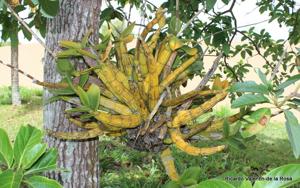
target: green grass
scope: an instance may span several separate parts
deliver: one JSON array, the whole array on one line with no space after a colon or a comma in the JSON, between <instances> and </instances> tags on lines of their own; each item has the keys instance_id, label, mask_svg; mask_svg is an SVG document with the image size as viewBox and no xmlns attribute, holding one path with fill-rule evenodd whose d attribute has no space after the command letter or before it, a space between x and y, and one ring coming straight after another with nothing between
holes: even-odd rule
<instances>
[{"instance_id":1,"label":"green grass","mask_svg":"<svg viewBox=\"0 0 300 188\"><path fill-rule=\"evenodd\" d=\"M0 41L0 47L12 45L11 44L10 42L6 42Z\"/></svg>"},{"instance_id":2,"label":"green grass","mask_svg":"<svg viewBox=\"0 0 300 188\"><path fill-rule=\"evenodd\" d=\"M267 128L258 135L256 140L249 142L245 150L238 150L230 148L225 152L205 157L198 157L190 156L172 146L173 155L177 169L181 173L187 168L193 166L200 166L202 170L201 180L205 180L210 178L214 178L223 174L233 172L243 174L247 176L261 176L267 171L273 168L290 163L299 163L300 159L296 160L293 155L283 123L270 123ZM101 187L159 187L168 179L164 173L163 168L157 155L149 153L136 151L128 148L125 143L120 138L114 139L105 137L101 139L100 152L100 163L102 171ZM205 143L199 142L194 145L202 147L213 144L217 145L219 141L211 141L211 143Z\"/></svg>"},{"instance_id":3,"label":"green grass","mask_svg":"<svg viewBox=\"0 0 300 188\"><path fill-rule=\"evenodd\" d=\"M42 90L22 88L22 86L20 91L22 100L22 106L16 106L8 105L11 103L10 92L9 87L0 87L0 128L5 129L8 133L11 140L13 140L15 136L19 129L19 126L29 124L36 127L41 128L42 126Z\"/></svg>"},{"instance_id":4,"label":"green grass","mask_svg":"<svg viewBox=\"0 0 300 188\"><path fill-rule=\"evenodd\" d=\"M42 90L38 89L29 89L24 87L20 87L20 93L22 104L30 103L30 102L35 100L37 98L41 98L41 97L43 94ZM0 88L0 105L7 105L11 104L11 87L3 86L1 87Z\"/></svg>"},{"instance_id":5,"label":"green grass","mask_svg":"<svg viewBox=\"0 0 300 188\"><path fill-rule=\"evenodd\" d=\"M271 123L259 134L255 140L248 143L246 150L237 150L233 148L228 148L226 152L220 153L205 157L198 157L190 156L173 147L172 148L174 159L177 168L180 174L187 168L193 166L200 166L202 170L201 179L203 180L216 177L225 173L236 172L241 173L247 176L254 175L261 175L273 168L290 163L300 163L300 159L296 160L293 155L283 123ZM127 147L124 139L118 138L101 137L100 152L101 180L101 187L108 188L112 187L145 188L161 187L168 180L158 155L152 153L137 151ZM0 127L8 131L9 136L13 140L18 130L20 125L29 124L41 128L42 124L42 101L39 93L36 97L29 97L26 103L19 107L14 107L10 105L0 105ZM221 107L214 110L214 114L219 117L231 115L226 107ZM218 141L204 142L198 141L195 145L200 146L215 145L219 144Z\"/></svg>"},{"instance_id":6,"label":"green grass","mask_svg":"<svg viewBox=\"0 0 300 188\"><path fill-rule=\"evenodd\" d=\"M156 154L134 150L126 146L124 140L117 138L113 139L108 137L100 137L100 163L102 175L101 178L101 187L109 188L112 187L128 188L135 187L148 188L159 187L168 179L163 170L163 168L159 161L159 156Z\"/></svg>"}]
</instances>

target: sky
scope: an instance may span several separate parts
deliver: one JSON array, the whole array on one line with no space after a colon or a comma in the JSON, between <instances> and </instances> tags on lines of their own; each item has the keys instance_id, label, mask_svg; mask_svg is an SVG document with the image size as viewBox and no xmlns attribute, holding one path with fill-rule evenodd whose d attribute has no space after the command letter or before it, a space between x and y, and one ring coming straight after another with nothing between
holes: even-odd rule
<instances>
[{"instance_id":1,"label":"sky","mask_svg":"<svg viewBox=\"0 0 300 188\"><path fill-rule=\"evenodd\" d=\"M237 4L234 6L233 11L236 16L237 21L237 25L240 26L246 25L262 21L268 19L269 17L267 13L263 14L260 14L258 9L256 5L256 0L246 0L242 2L240 1L242 0L237 0ZM276 21L270 22L272 23L265 22L261 24L259 24L255 26L255 30L260 31L260 30L265 28L271 35L275 39L286 39L288 36L288 28L283 26L284 27L279 27L279 25ZM221 11L227 10L229 8L230 4L226 6L223 4L221 0L218 0L216 4L216 10ZM148 0L157 6L161 5L164 1L165 0ZM208 20L208 16L204 16L204 13L199 15L200 18L204 20ZM132 16L130 17L138 18L140 14L136 11L135 10L132 14L137 16ZM249 28L253 26L243 28L243 30L249 29ZM297 4L300 4L300 0L296 0Z\"/></svg>"},{"instance_id":2,"label":"sky","mask_svg":"<svg viewBox=\"0 0 300 188\"><path fill-rule=\"evenodd\" d=\"M257 0L246 0L241 3L241 0L237 0L237 4L234 7L233 11L236 16L238 26L242 26L250 24L255 23L268 19L269 17L267 13L263 14L260 14L258 9L255 4ZM255 30L258 31L265 28L271 35L275 39L285 39L288 37L288 33L289 29L285 26L279 27L279 24L275 21L270 23L266 22L259 24L255 25ZM137 23L141 22L140 18L142 14L138 11L132 8L131 17L131 21L135 21ZM218 0L216 4L216 10L220 11L228 9L229 5L225 6L221 0ZM160 6L165 0L148 0L157 6ZM19 36L21 43L28 43L20 31L20 36ZM203 13L198 16L204 20L208 20L208 17ZM129 13L129 6L126 6L124 10L128 16ZM102 9L107 8L107 3L103 0ZM300 6L300 0L296 0L296 5ZM248 26L250 27L245 27L240 30L246 30L253 26ZM36 43L36 40L32 40L31 42ZM239 36L235 37L238 41ZM114 1L113 2L114 5Z\"/></svg>"}]
</instances>

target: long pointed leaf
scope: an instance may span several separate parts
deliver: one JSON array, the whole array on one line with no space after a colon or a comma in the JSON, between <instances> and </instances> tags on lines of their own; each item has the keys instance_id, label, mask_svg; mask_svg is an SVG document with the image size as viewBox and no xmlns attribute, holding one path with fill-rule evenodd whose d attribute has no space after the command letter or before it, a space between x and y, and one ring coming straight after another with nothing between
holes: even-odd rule
<instances>
[{"instance_id":1,"label":"long pointed leaf","mask_svg":"<svg viewBox=\"0 0 300 188\"><path fill-rule=\"evenodd\" d=\"M293 151L294 154L297 159L300 155L300 136L299 138L300 132L300 125L297 119L292 112L291 112L287 110L285 111L284 112L286 120L286 129L288 134L289 140L291 144Z\"/></svg>"}]
</instances>

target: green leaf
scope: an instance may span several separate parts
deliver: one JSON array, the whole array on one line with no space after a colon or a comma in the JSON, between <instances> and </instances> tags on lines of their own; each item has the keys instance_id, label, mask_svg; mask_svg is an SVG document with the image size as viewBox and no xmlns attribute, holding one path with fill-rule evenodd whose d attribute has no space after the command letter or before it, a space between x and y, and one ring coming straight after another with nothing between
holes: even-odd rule
<instances>
[{"instance_id":1,"label":"green leaf","mask_svg":"<svg viewBox=\"0 0 300 188\"><path fill-rule=\"evenodd\" d=\"M271 171L264 175L263 177L271 177L272 179L272 181L268 180L262 181L256 181L253 188L266 188L283 187L287 187L295 184L299 182L300 182L300 164L289 164L271 170Z\"/></svg>"},{"instance_id":2,"label":"green leaf","mask_svg":"<svg viewBox=\"0 0 300 188\"><path fill-rule=\"evenodd\" d=\"M24 169L27 169L31 167L45 152L46 150L46 144L45 144L39 143L41 144L37 144L30 149L26 151L25 156L24 154L24 158L22 162L22 165Z\"/></svg>"},{"instance_id":3,"label":"green leaf","mask_svg":"<svg viewBox=\"0 0 300 188\"><path fill-rule=\"evenodd\" d=\"M83 74L80 76L79 85L79 86L84 87L84 86L88 80L89 78L89 74L87 73L88 74Z\"/></svg>"},{"instance_id":4,"label":"green leaf","mask_svg":"<svg viewBox=\"0 0 300 188\"><path fill-rule=\"evenodd\" d=\"M230 45L226 43L224 43L222 47L223 51L225 55L228 55L230 51Z\"/></svg>"},{"instance_id":5,"label":"green leaf","mask_svg":"<svg viewBox=\"0 0 300 188\"><path fill-rule=\"evenodd\" d=\"M23 176L22 171L18 171L14 172L12 169L8 169L0 174L0 188L18 188L20 187Z\"/></svg>"},{"instance_id":6,"label":"green leaf","mask_svg":"<svg viewBox=\"0 0 300 188\"><path fill-rule=\"evenodd\" d=\"M39 0L40 4L40 11L44 17L48 18L52 18L55 17L58 12L59 8L59 0Z\"/></svg>"},{"instance_id":7,"label":"green leaf","mask_svg":"<svg viewBox=\"0 0 300 188\"><path fill-rule=\"evenodd\" d=\"M256 123L260 121L262 117L263 118L265 116L269 116L269 117L271 116L271 112L270 108L260 108L256 110L250 114L250 118L255 121L253 122Z\"/></svg>"},{"instance_id":8,"label":"green leaf","mask_svg":"<svg viewBox=\"0 0 300 188\"><path fill-rule=\"evenodd\" d=\"M227 5L230 1L231 0L222 0L223 3Z\"/></svg>"},{"instance_id":9,"label":"green leaf","mask_svg":"<svg viewBox=\"0 0 300 188\"><path fill-rule=\"evenodd\" d=\"M299 138L300 132L300 125L296 117L291 111L285 110L284 112L286 120L286 128L288 135L291 146L293 150L294 155L297 159L300 155L300 136Z\"/></svg>"},{"instance_id":10,"label":"green leaf","mask_svg":"<svg viewBox=\"0 0 300 188\"><path fill-rule=\"evenodd\" d=\"M164 188L181 188L180 184L174 181L170 181L166 183L163 187Z\"/></svg>"},{"instance_id":11,"label":"green leaf","mask_svg":"<svg viewBox=\"0 0 300 188\"><path fill-rule=\"evenodd\" d=\"M268 83L266 76L259 68L255 68L255 70L258 75L260 79L263 83L265 85L269 85L269 81Z\"/></svg>"},{"instance_id":12,"label":"green leaf","mask_svg":"<svg viewBox=\"0 0 300 188\"><path fill-rule=\"evenodd\" d=\"M242 181L241 186L240 184L239 188L252 188L252 184L251 181L247 180L243 180L245 181Z\"/></svg>"},{"instance_id":13,"label":"green leaf","mask_svg":"<svg viewBox=\"0 0 300 188\"><path fill-rule=\"evenodd\" d=\"M132 23L126 27L124 31L121 33L120 38L126 37L127 36L132 33L133 30L135 25L135 22Z\"/></svg>"},{"instance_id":14,"label":"green leaf","mask_svg":"<svg viewBox=\"0 0 300 188\"><path fill-rule=\"evenodd\" d=\"M82 106L78 107L72 108L65 110L66 113L70 113L85 112L89 112L90 110L90 108L85 106Z\"/></svg>"},{"instance_id":15,"label":"green leaf","mask_svg":"<svg viewBox=\"0 0 300 188\"><path fill-rule=\"evenodd\" d=\"M21 29L25 38L29 41L32 39L32 35L25 27L21 25Z\"/></svg>"},{"instance_id":16,"label":"green leaf","mask_svg":"<svg viewBox=\"0 0 300 188\"><path fill-rule=\"evenodd\" d=\"M233 107L231 108L239 108L260 103L269 102L268 97L267 99L264 95L258 94L255 95L251 94L245 94L243 95L232 102L231 106Z\"/></svg>"},{"instance_id":17,"label":"green leaf","mask_svg":"<svg viewBox=\"0 0 300 188\"><path fill-rule=\"evenodd\" d=\"M185 186L194 185L192 184L197 184L201 177L200 178L201 172L201 168L199 167L189 167L191 168L187 168L182 175L179 180L179 183Z\"/></svg>"},{"instance_id":18,"label":"green leaf","mask_svg":"<svg viewBox=\"0 0 300 188\"><path fill-rule=\"evenodd\" d=\"M7 134L4 130L0 128L0 160L0 164L4 163L7 167L11 167L11 166L13 162L13 152L11 144L9 140L9 138Z\"/></svg>"},{"instance_id":19,"label":"green leaf","mask_svg":"<svg viewBox=\"0 0 300 188\"><path fill-rule=\"evenodd\" d=\"M299 79L300 81L300 74L296 74L298 75L295 75L289 78L284 82L278 85L279 86L275 89L279 90L287 87L290 85L296 83Z\"/></svg>"},{"instance_id":20,"label":"green leaf","mask_svg":"<svg viewBox=\"0 0 300 188\"><path fill-rule=\"evenodd\" d=\"M50 89L49 91L55 95L74 95L75 93L73 89L71 88L66 88L62 89Z\"/></svg>"},{"instance_id":21,"label":"green leaf","mask_svg":"<svg viewBox=\"0 0 300 188\"><path fill-rule=\"evenodd\" d=\"M204 1L206 2L206 10L209 11L212 9L213 9L213 8L215 5L217 1L218 0L208 0Z\"/></svg>"},{"instance_id":22,"label":"green leaf","mask_svg":"<svg viewBox=\"0 0 300 188\"><path fill-rule=\"evenodd\" d=\"M241 51L241 56L244 60L246 56L246 51L242 50L244 51Z\"/></svg>"},{"instance_id":23,"label":"green leaf","mask_svg":"<svg viewBox=\"0 0 300 188\"><path fill-rule=\"evenodd\" d=\"M229 145L230 146L237 150L242 150L246 149L246 145L244 144L242 140L238 139L239 138L231 137L233 138L229 138L227 141L227 142Z\"/></svg>"},{"instance_id":24,"label":"green leaf","mask_svg":"<svg viewBox=\"0 0 300 188\"><path fill-rule=\"evenodd\" d=\"M228 138L230 133L230 129L228 120L226 117L223 123L223 134L225 138Z\"/></svg>"},{"instance_id":25,"label":"green leaf","mask_svg":"<svg viewBox=\"0 0 300 188\"><path fill-rule=\"evenodd\" d=\"M187 45L185 45L180 48L182 50L189 55L192 55L190 56L195 55L198 53L198 49L196 48L192 48Z\"/></svg>"},{"instance_id":26,"label":"green leaf","mask_svg":"<svg viewBox=\"0 0 300 188\"><path fill-rule=\"evenodd\" d=\"M75 49L68 49L66 50L60 51L55 55L59 58L67 58L74 57L83 56Z\"/></svg>"},{"instance_id":27,"label":"green leaf","mask_svg":"<svg viewBox=\"0 0 300 188\"><path fill-rule=\"evenodd\" d=\"M33 166L25 172L25 175L33 174L35 173L39 173L51 170L55 170L57 166L56 164L57 156L58 158L58 153L56 149L55 148L51 148L43 154Z\"/></svg>"},{"instance_id":28,"label":"green leaf","mask_svg":"<svg viewBox=\"0 0 300 188\"><path fill-rule=\"evenodd\" d=\"M269 93L268 89L265 85L259 84L259 85L257 84L253 81L246 81L244 82L239 82L232 85L229 90L231 92L251 92L258 93L267 94Z\"/></svg>"},{"instance_id":29,"label":"green leaf","mask_svg":"<svg viewBox=\"0 0 300 188\"><path fill-rule=\"evenodd\" d=\"M67 59L58 59L57 62L56 67L58 72L63 75L67 75L65 74L71 75L73 71L74 72L75 70L74 65Z\"/></svg>"},{"instance_id":30,"label":"green leaf","mask_svg":"<svg viewBox=\"0 0 300 188\"><path fill-rule=\"evenodd\" d=\"M30 177L24 181L24 182L32 188L63 188L57 181L50 179L47 178L42 176L34 176Z\"/></svg>"},{"instance_id":31,"label":"green leaf","mask_svg":"<svg viewBox=\"0 0 300 188\"><path fill-rule=\"evenodd\" d=\"M79 96L80 100L84 106L89 107L90 107L90 102L89 97L87 93L87 92L84 91L83 88L82 88L79 86L77 86L75 90L77 95Z\"/></svg>"},{"instance_id":32,"label":"green leaf","mask_svg":"<svg viewBox=\"0 0 300 188\"><path fill-rule=\"evenodd\" d=\"M91 109L95 111L98 110L100 103L100 90L99 86L95 85L96 84L91 84L88 90L87 89L87 94L89 99L90 105L89 105Z\"/></svg>"},{"instance_id":33,"label":"green leaf","mask_svg":"<svg viewBox=\"0 0 300 188\"><path fill-rule=\"evenodd\" d=\"M20 166L22 162L26 157L25 154L37 144L41 143L42 139L42 132L36 128L28 125L26 126L22 126L19 131L16 137L16 139L14 145L14 156L16 164Z\"/></svg>"},{"instance_id":34,"label":"green leaf","mask_svg":"<svg viewBox=\"0 0 300 188\"><path fill-rule=\"evenodd\" d=\"M234 186L230 184L225 181L220 180L216 179L211 179L204 181L200 182L197 186L194 187L196 188L235 188Z\"/></svg>"},{"instance_id":35,"label":"green leaf","mask_svg":"<svg viewBox=\"0 0 300 188\"><path fill-rule=\"evenodd\" d=\"M169 27L168 26L168 31L170 34L177 35L178 31L179 33L182 27L182 21L181 21L174 16L172 16L170 21L168 25Z\"/></svg>"}]
</instances>

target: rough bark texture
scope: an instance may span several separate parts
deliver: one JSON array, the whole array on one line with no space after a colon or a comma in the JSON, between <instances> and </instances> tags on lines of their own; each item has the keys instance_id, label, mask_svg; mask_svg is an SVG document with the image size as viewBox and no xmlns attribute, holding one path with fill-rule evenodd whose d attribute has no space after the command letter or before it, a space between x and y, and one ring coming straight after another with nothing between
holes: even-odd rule
<instances>
[{"instance_id":1,"label":"rough bark texture","mask_svg":"<svg viewBox=\"0 0 300 188\"><path fill-rule=\"evenodd\" d=\"M52 137L46 136L45 139L49 146L57 148L59 153L58 167L68 170L66 171L55 172L47 174L47 175L60 181L64 188L89 188L100 187L99 178L100 174L99 169L98 146L99 142L98 139L94 139L83 141L67 141L56 139ZM52 51L56 52L60 50L58 46L58 41L63 39L68 40L80 41L89 28L93 28L94 32L90 38L96 43L98 42L99 18L101 4L101 0L60 0L60 9L58 14L54 19L48 20L47 25L46 44ZM56 102L44 106L44 128L56 131L72 132L73 131L80 131L80 129L71 124L64 116L64 110L69 108L70 106L63 102ZM54 58L46 53L44 61L44 80L50 82L56 82L60 80L60 77L56 71ZM46 100L52 95L46 90L43 98ZM85 66L78 61L74 60L79 68Z\"/></svg>"},{"instance_id":2,"label":"rough bark texture","mask_svg":"<svg viewBox=\"0 0 300 188\"><path fill-rule=\"evenodd\" d=\"M21 105L21 101L19 87L19 80L18 71L14 69L11 69L11 90L12 104L15 105ZM11 65L14 67L18 68L18 45L11 45Z\"/></svg>"}]
</instances>

